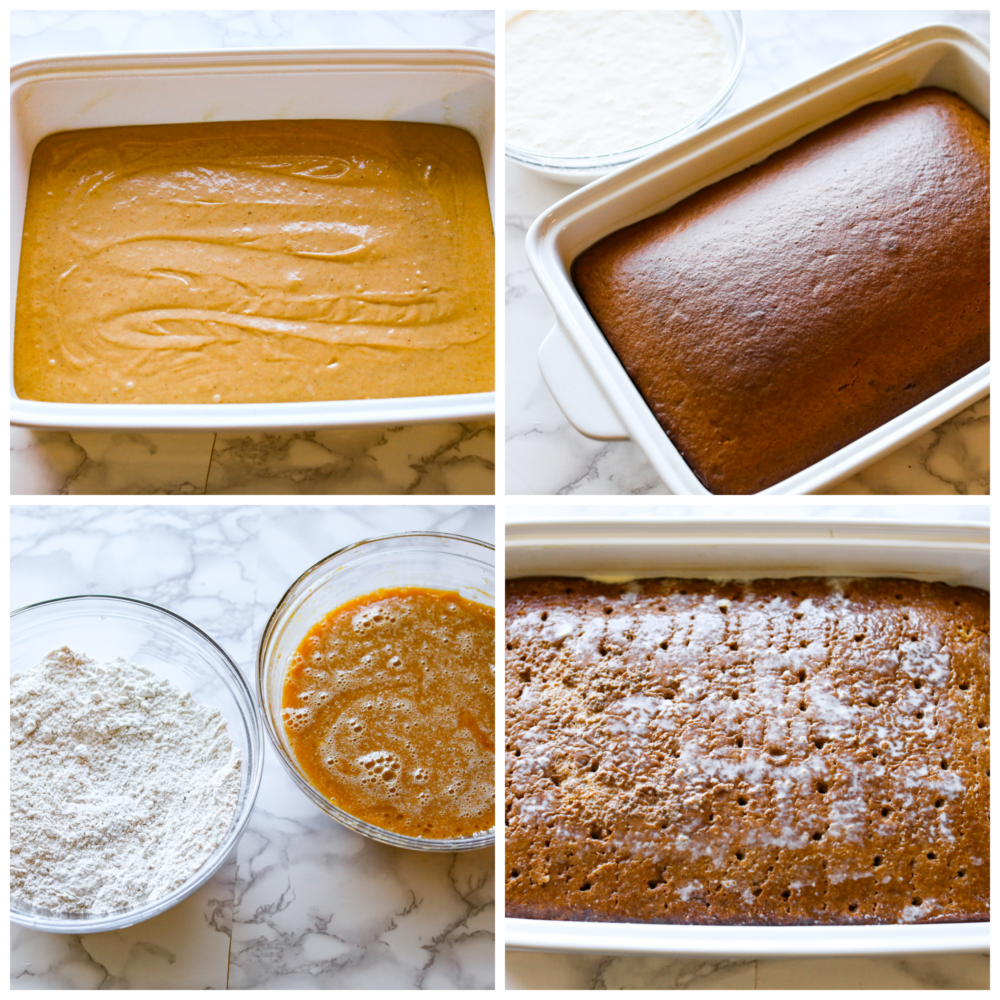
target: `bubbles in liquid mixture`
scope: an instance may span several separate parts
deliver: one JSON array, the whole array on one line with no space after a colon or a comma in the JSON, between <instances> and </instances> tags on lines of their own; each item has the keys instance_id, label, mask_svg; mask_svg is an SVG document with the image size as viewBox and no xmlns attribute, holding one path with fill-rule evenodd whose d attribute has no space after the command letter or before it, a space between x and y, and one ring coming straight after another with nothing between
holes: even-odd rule
<instances>
[{"instance_id":1,"label":"bubbles in liquid mixture","mask_svg":"<svg viewBox=\"0 0 1000 1000\"><path fill-rule=\"evenodd\" d=\"M361 780L362 784L376 784L381 781L386 783L395 782L400 773L400 762L396 755L388 751L380 750L363 755L357 759L357 763L362 769Z\"/></svg>"},{"instance_id":2,"label":"bubbles in liquid mixture","mask_svg":"<svg viewBox=\"0 0 1000 1000\"><path fill-rule=\"evenodd\" d=\"M484 732L492 744L494 619L492 613L468 602L446 599L439 592L415 590L379 591L329 614L299 646L300 659L289 668L284 691L286 727L293 750L311 783L332 801L356 817L409 835L451 837L487 829L493 824L494 781L492 748L480 745ZM464 717L475 718L476 739Z\"/></svg>"},{"instance_id":3,"label":"bubbles in liquid mixture","mask_svg":"<svg viewBox=\"0 0 1000 1000\"><path fill-rule=\"evenodd\" d=\"M374 630L387 627L395 624L407 615L407 608L400 606L389 606L386 602L379 605L362 608L355 613L351 620L351 625L354 632L359 635L366 635Z\"/></svg>"},{"instance_id":4,"label":"bubbles in liquid mixture","mask_svg":"<svg viewBox=\"0 0 1000 1000\"><path fill-rule=\"evenodd\" d=\"M298 731L307 728L310 723L312 714L310 708L306 706L297 708L287 708L283 709L283 719L286 729L289 729Z\"/></svg>"}]
</instances>

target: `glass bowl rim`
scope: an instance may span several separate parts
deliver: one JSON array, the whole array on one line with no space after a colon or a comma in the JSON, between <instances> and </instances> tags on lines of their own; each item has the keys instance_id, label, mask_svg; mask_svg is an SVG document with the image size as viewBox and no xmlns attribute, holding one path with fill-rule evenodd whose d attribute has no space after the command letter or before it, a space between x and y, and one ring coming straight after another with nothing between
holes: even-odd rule
<instances>
[{"instance_id":1,"label":"glass bowl rim","mask_svg":"<svg viewBox=\"0 0 1000 1000\"><path fill-rule=\"evenodd\" d=\"M170 609L136 598L99 593L88 593L63 596L27 604L10 612L10 620L26 612L49 606L68 604L88 600L106 600L154 611L179 622L216 651L234 679L244 701L234 697L250 735L253 767L249 774L244 801L225 837L197 871L181 885L166 895L133 909L104 914L94 914L77 918L61 916L46 911L32 912L16 909L11 897L10 919L13 924L45 932L69 934L97 933L123 929L144 922L174 907L196 891L218 872L241 838L253 810L263 775L264 730L258 706L249 683L225 649L201 628Z\"/></svg>"},{"instance_id":2,"label":"glass bowl rim","mask_svg":"<svg viewBox=\"0 0 1000 1000\"><path fill-rule=\"evenodd\" d=\"M257 654L257 695L266 733L279 759L295 785L320 810L338 822L360 835L394 847L429 852L451 852L476 850L493 846L496 838L496 827L466 837L448 838L425 838L396 833L359 819L336 805L316 790L299 772L284 750L274 729L265 689L265 675L267 668L264 654L286 604L317 570L339 557L372 543L401 540L418 540L422 538L458 541L475 545L495 553L495 545L469 536L425 530L418 530L367 537L342 547L319 560L302 573L287 589L271 613L260 638Z\"/></svg>"},{"instance_id":3,"label":"glass bowl rim","mask_svg":"<svg viewBox=\"0 0 1000 1000\"><path fill-rule=\"evenodd\" d=\"M629 164L661 148L670 140L708 122L717 114L732 95L744 67L746 52L746 30L742 9L720 10L711 9L713 13L729 15L733 24L735 35L735 58L729 73L715 96L689 120L662 136L641 145L622 150L574 155L557 155L526 149L504 141L505 156L525 166L555 170L580 171L608 170Z\"/></svg>"}]
</instances>

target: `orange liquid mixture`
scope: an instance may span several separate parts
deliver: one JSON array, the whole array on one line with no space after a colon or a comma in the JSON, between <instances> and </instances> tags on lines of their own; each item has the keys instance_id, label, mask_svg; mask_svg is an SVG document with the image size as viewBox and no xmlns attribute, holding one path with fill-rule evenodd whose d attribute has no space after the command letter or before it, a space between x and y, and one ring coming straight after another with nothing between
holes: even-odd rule
<instances>
[{"instance_id":1,"label":"orange liquid mixture","mask_svg":"<svg viewBox=\"0 0 1000 1000\"><path fill-rule=\"evenodd\" d=\"M311 784L337 806L359 819L396 833L429 838L452 838L485 831L494 825L494 610L453 593L416 588L380 590L338 607L310 630L293 657L284 681L282 704L285 730L296 759Z\"/></svg>"}]
</instances>

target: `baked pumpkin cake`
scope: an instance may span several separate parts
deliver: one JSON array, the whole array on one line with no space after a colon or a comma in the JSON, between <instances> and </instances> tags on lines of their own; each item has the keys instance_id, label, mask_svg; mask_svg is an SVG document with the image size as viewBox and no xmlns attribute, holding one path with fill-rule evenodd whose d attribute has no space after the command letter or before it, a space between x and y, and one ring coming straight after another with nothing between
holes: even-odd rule
<instances>
[{"instance_id":1,"label":"baked pumpkin cake","mask_svg":"<svg viewBox=\"0 0 1000 1000\"><path fill-rule=\"evenodd\" d=\"M685 199L665 212L612 233L582 253L572 264L572 278L594 319L662 428L701 482L714 494L756 494L801 471L908 410L989 361L989 122L960 97L928 87L860 108L754 165Z\"/></svg>"},{"instance_id":2,"label":"baked pumpkin cake","mask_svg":"<svg viewBox=\"0 0 1000 1000\"><path fill-rule=\"evenodd\" d=\"M742 582L672 579L607 584L568 577L508 580L506 611L506 914L513 917L692 924L879 924L989 920L989 594L976 589L898 579L795 579Z\"/></svg>"}]
</instances>

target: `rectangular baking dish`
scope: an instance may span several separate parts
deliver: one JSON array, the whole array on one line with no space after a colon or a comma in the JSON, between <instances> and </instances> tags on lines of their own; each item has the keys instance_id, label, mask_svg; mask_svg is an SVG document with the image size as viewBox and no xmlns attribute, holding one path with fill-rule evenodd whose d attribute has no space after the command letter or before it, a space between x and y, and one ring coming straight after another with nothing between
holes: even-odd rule
<instances>
[{"instance_id":1,"label":"rectangular baking dish","mask_svg":"<svg viewBox=\"0 0 1000 1000\"><path fill-rule=\"evenodd\" d=\"M590 314L570 279L569 269L576 255L609 233L663 211L698 190L761 161L805 135L863 105L929 85L955 92L989 118L989 51L985 45L969 33L951 26L931 26L906 34L798 84L572 194L538 218L527 235L528 261L556 314L557 324L539 350L539 363L543 377L569 421L584 435L603 440L633 439L674 494L710 494L678 452L649 409ZM762 492L766 494L808 494L825 490L958 412L989 392L988 363L897 417L817 463Z\"/></svg>"},{"instance_id":2,"label":"rectangular baking dish","mask_svg":"<svg viewBox=\"0 0 1000 1000\"><path fill-rule=\"evenodd\" d=\"M234 50L196 53L102 55L38 59L13 66L11 77L11 309L9 364L13 347L14 311L27 184L33 150L42 137L59 131L105 126L244 120L331 118L402 121L452 125L469 131L479 143L486 172L491 210L495 214L494 55L483 50L455 49ZM231 430L341 427L459 420L493 416L494 392L388 399L269 404L160 404L138 405L70 404L21 400L14 391L12 369L9 373L11 422L18 425L62 429Z\"/></svg>"},{"instance_id":3,"label":"rectangular baking dish","mask_svg":"<svg viewBox=\"0 0 1000 1000\"><path fill-rule=\"evenodd\" d=\"M604 520L508 523L505 543L506 577L561 574L623 580L646 576L691 576L728 579L812 575L852 577L888 575L989 589L989 525L966 522L939 523L865 520L728 520L611 518ZM988 952L990 923L875 925L852 927L752 927L660 925L505 918L505 944L508 949L597 953L761 957L872 955L940 952Z\"/></svg>"}]
</instances>

